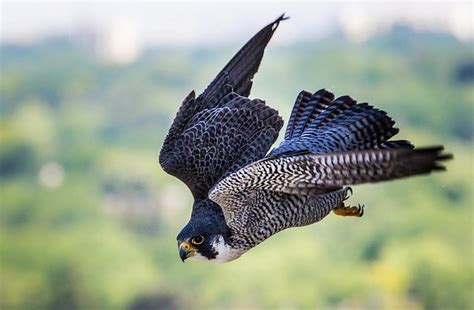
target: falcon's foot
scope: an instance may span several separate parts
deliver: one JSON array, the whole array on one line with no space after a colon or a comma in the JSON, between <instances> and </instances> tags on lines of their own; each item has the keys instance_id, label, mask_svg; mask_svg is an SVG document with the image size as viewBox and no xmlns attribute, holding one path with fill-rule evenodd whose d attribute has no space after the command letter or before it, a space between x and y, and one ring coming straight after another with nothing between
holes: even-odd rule
<instances>
[{"instance_id":1,"label":"falcon's foot","mask_svg":"<svg viewBox=\"0 0 474 310\"><path fill-rule=\"evenodd\" d=\"M336 215L345 216L349 216L362 217L364 213L364 210L365 206L360 204L356 206L345 206L342 202L341 205L337 207L332 210Z\"/></svg>"}]
</instances>

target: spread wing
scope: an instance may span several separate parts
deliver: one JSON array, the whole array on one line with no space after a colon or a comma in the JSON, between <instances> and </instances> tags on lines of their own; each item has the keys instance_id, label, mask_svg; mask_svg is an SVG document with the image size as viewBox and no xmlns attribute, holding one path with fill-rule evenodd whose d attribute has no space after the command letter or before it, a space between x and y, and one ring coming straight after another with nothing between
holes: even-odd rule
<instances>
[{"instance_id":1,"label":"spread wing","mask_svg":"<svg viewBox=\"0 0 474 310\"><path fill-rule=\"evenodd\" d=\"M282 121L277 111L267 107L262 100L251 100L245 97L249 95L252 84L252 79L259 67L266 46L271 38L279 23L286 18L282 15L272 23L262 29L235 55L199 97L195 98L194 90L186 97L178 111L160 152L159 159L162 168L168 173L180 179L189 187L195 198L205 198L210 188L222 177L245 165L262 158L274 142L282 125Z\"/></svg>"}]
</instances>

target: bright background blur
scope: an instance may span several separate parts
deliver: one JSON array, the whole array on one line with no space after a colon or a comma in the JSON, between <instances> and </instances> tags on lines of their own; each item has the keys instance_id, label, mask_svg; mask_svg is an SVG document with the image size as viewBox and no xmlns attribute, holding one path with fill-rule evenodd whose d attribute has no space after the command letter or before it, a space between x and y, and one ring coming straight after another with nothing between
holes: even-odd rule
<instances>
[{"instance_id":1,"label":"bright background blur","mask_svg":"<svg viewBox=\"0 0 474 310\"><path fill-rule=\"evenodd\" d=\"M134 3L97 2L12 2L1 3L0 243L0 309L98 309L257 308L474 309L473 224L473 156L474 58L472 2L365 3L245 2ZM282 23L269 47L255 81L252 95L279 109L286 120L298 91L326 88L338 95L348 94L386 110L402 129L399 138L406 138L418 145L444 144L456 159L448 163L447 173L376 185L355 187L351 203L366 203L366 214L360 219L329 216L322 223L279 233L233 263L217 265L193 261L181 263L174 238L188 219L193 198L185 186L161 170L156 156L181 99L193 89L199 93L232 56L255 32L284 12L292 18Z\"/></svg>"}]
</instances>

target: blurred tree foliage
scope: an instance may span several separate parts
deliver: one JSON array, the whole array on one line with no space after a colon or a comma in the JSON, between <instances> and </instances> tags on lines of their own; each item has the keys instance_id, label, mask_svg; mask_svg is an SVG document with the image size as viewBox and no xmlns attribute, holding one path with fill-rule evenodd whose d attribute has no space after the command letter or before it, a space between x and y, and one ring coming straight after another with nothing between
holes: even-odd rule
<instances>
[{"instance_id":1,"label":"blurred tree foliage","mask_svg":"<svg viewBox=\"0 0 474 310\"><path fill-rule=\"evenodd\" d=\"M157 153L180 101L192 89L201 90L239 46L223 49L178 49L162 48L148 51L133 64L121 66L104 63L67 40L50 40L27 47L1 46L0 203L0 309L86 309L123 308L138 309L161 308L273 308L472 309L474 283L472 217L472 172L474 85L466 76L473 61L472 44L461 43L446 35L418 33L404 27L399 27L360 45L338 37L317 42L269 49L255 82L253 96L263 98L287 117L298 92L302 89L315 90L325 87L339 95L349 94L387 110L402 128L400 136L422 145L442 142L455 156L446 173L387 184L357 187L352 201L367 203L367 214L361 219L329 217L318 225L286 231L270 239L237 261L222 266L193 262L182 264L177 256L175 236L189 216L191 197L184 185L163 173L156 160ZM65 169L64 182L52 189L44 185L38 173L46 162L57 162Z\"/></svg>"}]
</instances>

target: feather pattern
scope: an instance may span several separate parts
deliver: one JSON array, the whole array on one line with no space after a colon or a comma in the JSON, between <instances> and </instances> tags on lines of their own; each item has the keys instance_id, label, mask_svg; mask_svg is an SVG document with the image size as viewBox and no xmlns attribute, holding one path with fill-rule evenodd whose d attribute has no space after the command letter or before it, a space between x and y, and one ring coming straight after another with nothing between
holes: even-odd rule
<instances>
[{"instance_id":1,"label":"feather pattern","mask_svg":"<svg viewBox=\"0 0 474 310\"><path fill-rule=\"evenodd\" d=\"M263 101L250 99L231 93L225 97L216 108L204 110L193 116L184 130L171 142L163 146L160 155L160 163L166 172L178 177L189 187L195 198L206 198L208 190L223 176L249 163L262 158L274 142L283 123L277 112L265 105Z\"/></svg>"},{"instance_id":2,"label":"feather pattern","mask_svg":"<svg viewBox=\"0 0 474 310\"><path fill-rule=\"evenodd\" d=\"M228 225L233 232L232 236L228 240L229 245L233 248L238 250L241 254L280 231L292 227L298 227L312 224L321 220L329 214L334 206L340 205L347 196L348 189L342 189L337 191L315 196L297 195L267 190L246 190L235 194L232 200L232 204L225 204L224 212L224 216Z\"/></svg>"},{"instance_id":3,"label":"feather pattern","mask_svg":"<svg viewBox=\"0 0 474 310\"><path fill-rule=\"evenodd\" d=\"M231 197L234 191L253 190L267 190L292 194L310 195L319 194L344 186L385 181L411 176L430 173L434 171L445 170L440 161L450 159L451 155L442 153L443 147L431 147L416 149L403 148L397 149L378 149L322 154L312 154L264 159L254 163L240 170L218 183L210 192L209 197L219 204L227 205L229 201L225 202L226 197Z\"/></svg>"}]
</instances>

